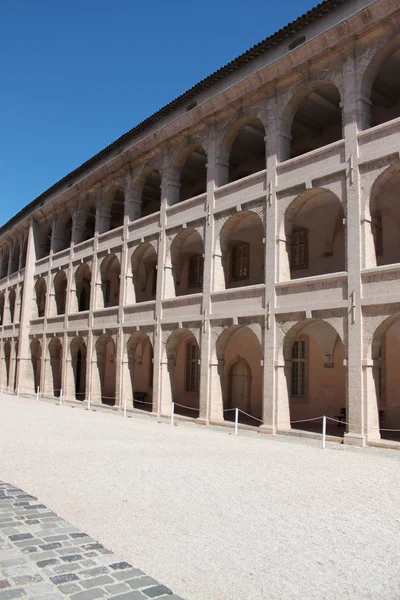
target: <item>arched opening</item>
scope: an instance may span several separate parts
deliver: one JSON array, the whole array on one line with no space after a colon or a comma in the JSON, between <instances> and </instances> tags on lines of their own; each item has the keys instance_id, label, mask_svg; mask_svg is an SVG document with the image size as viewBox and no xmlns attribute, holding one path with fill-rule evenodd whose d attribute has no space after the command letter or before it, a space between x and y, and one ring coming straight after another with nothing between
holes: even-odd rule
<instances>
[{"instance_id":1,"label":"arched opening","mask_svg":"<svg viewBox=\"0 0 400 600\"><path fill-rule=\"evenodd\" d=\"M19 355L19 344L18 340L16 340L14 346L13 368L13 383L14 391L18 390L17 389L17 374Z\"/></svg>"},{"instance_id":2,"label":"arched opening","mask_svg":"<svg viewBox=\"0 0 400 600\"><path fill-rule=\"evenodd\" d=\"M52 227L50 223L45 223L37 228L35 236L36 254L36 259L38 260L49 256L51 248L52 242Z\"/></svg>"},{"instance_id":3,"label":"arched opening","mask_svg":"<svg viewBox=\"0 0 400 600\"><path fill-rule=\"evenodd\" d=\"M258 118L246 118L238 121L227 134L222 142L219 169L219 185L221 185L241 179L259 171L266 169L265 139L265 129L263 124Z\"/></svg>"},{"instance_id":4,"label":"arched opening","mask_svg":"<svg viewBox=\"0 0 400 600\"><path fill-rule=\"evenodd\" d=\"M40 341L36 338L32 340L30 347L31 353L31 361L32 365L34 388L34 390L36 393L41 386L41 374L42 354L42 350Z\"/></svg>"},{"instance_id":5,"label":"arched opening","mask_svg":"<svg viewBox=\"0 0 400 600\"><path fill-rule=\"evenodd\" d=\"M55 337L49 342L49 353L50 361L51 377L52 387L51 391L52 395L59 398L61 393L62 379L62 346L59 338Z\"/></svg>"},{"instance_id":6,"label":"arched opening","mask_svg":"<svg viewBox=\"0 0 400 600\"><path fill-rule=\"evenodd\" d=\"M123 190L114 188L108 192L105 197L102 206L102 212L100 216L99 229L99 234L121 227L124 221L125 201L125 196Z\"/></svg>"},{"instance_id":7,"label":"arched opening","mask_svg":"<svg viewBox=\"0 0 400 600\"><path fill-rule=\"evenodd\" d=\"M2 278L7 277L8 273L9 263L9 249L7 248L3 248L1 263L1 272L0 277Z\"/></svg>"},{"instance_id":8,"label":"arched opening","mask_svg":"<svg viewBox=\"0 0 400 600\"><path fill-rule=\"evenodd\" d=\"M119 305L120 283L120 275L121 269L119 260L116 255L109 255L102 261L100 269L102 292L102 306L105 308Z\"/></svg>"},{"instance_id":9,"label":"arched opening","mask_svg":"<svg viewBox=\"0 0 400 600\"><path fill-rule=\"evenodd\" d=\"M327 321L308 319L297 324L289 330L284 339L283 352L285 364L284 373L285 378L290 418L293 428L314 432L321 432L322 415L347 421L346 379L346 369L344 365L345 355L344 345L337 331ZM327 430L331 435L342 436L346 429L336 422L328 421ZM294 422L306 419L313 419L317 417L321 417L319 421ZM282 393L284 388L278 387Z\"/></svg>"},{"instance_id":10,"label":"arched opening","mask_svg":"<svg viewBox=\"0 0 400 600\"><path fill-rule=\"evenodd\" d=\"M152 344L148 335L140 332L136 332L129 338L127 346L128 362L127 368L129 373L129 383L127 386L134 408L151 412L153 408L152 402L153 394L153 349Z\"/></svg>"},{"instance_id":11,"label":"arched opening","mask_svg":"<svg viewBox=\"0 0 400 600\"><path fill-rule=\"evenodd\" d=\"M87 350L86 345L82 337L76 337L71 342L70 347L72 371L72 384L70 392L76 400L83 401L86 399L86 379L87 357Z\"/></svg>"},{"instance_id":12,"label":"arched opening","mask_svg":"<svg viewBox=\"0 0 400 600\"><path fill-rule=\"evenodd\" d=\"M4 293L0 293L0 325L3 325L4 321L4 315L5 301L5 297Z\"/></svg>"},{"instance_id":13,"label":"arched opening","mask_svg":"<svg viewBox=\"0 0 400 600\"><path fill-rule=\"evenodd\" d=\"M129 298L129 301L139 303L154 300L156 296L157 276L157 254L154 247L151 243L146 242L139 245L133 253L131 261L133 284L134 298Z\"/></svg>"},{"instance_id":14,"label":"arched opening","mask_svg":"<svg viewBox=\"0 0 400 600\"><path fill-rule=\"evenodd\" d=\"M9 305L9 309L10 323L14 323L15 314L16 296L16 292L14 288L11 288L9 292L9 300L8 298Z\"/></svg>"},{"instance_id":15,"label":"arched opening","mask_svg":"<svg viewBox=\"0 0 400 600\"><path fill-rule=\"evenodd\" d=\"M45 279L42 277L37 280L35 287L35 291L36 303L37 312L36 316L39 318L44 317L45 313L46 301L46 294L47 288Z\"/></svg>"},{"instance_id":16,"label":"arched opening","mask_svg":"<svg viewBox=\"0 0 400 600\"><path fill-rule=\"evenodd\" d=\"M179 296L202 292L203 285L204 247L202 236L194 229L191 228L180 231L171 244L171 258L175 295Z\"/></svg>"},{"instance_id":17,"label":"arched opening","mask_svg":"<svg viewBox=\"0 0 400 600\"><path fill-rule=\"evenodd\" d=\"M90 266L86 263L82 263L78 268L75 274L76 294L77 308L79 312L87 311L90 307L91 285L91 271Z\"/></svg>"},{"instance_id":18,"label":"arched opening","mask_svg":"<svg viewBox=\"0 0 400 600\"><path fill-rule=\"evenodd\" d=\"M67 213L62 216L58 221L54 231L53 247L54 253L61 251L68 248L71 244L72 238L72 230L73 224L72 217Z\"/></svg>"},{"instance_id":19,"label":"arched opening","mask_svg":"<svg viewBox=\"0 0 400 600\"><path fill-rule=\"evenodd\" d=\"M9 388L11 383L11 344L8 340L4 344L4 353L5 375L5 379L7 388Z\"/></svg>"},{"instance_id":20,"label":"arched opening","mask_svg":"<svg viewBox=\"0 0 400 600\"><path fill-rule=\"evenodd\" d=\"M366 110L367 114L365 122L369 126L375 126L400 117L400 83L399 79L400 71L400 40L397 36L392 42L380 50L371 62L365 74L363 81L363 96L370 105Z\"/></svg>"},{"instance_id":21,"label":"arched opening","mask_svg":"<svg viewBox=\"0 0 400 600\"><path fill-rule=\"evenodd\" d=\"M367 263L372 262L367 266L384 265L391 264L400 262L400 204L398 200L398 191L400 183L400 160L383 172L374 184L372 189L370 207L371 217L370 232L367 231L366 241L367 251ZM371 233L373 242L373 252L369 252L370 238ZM368 255L371 255L371 261L368 261Z\"/></svg>"},{"instance_id":22,"label":"arched opening","mask_svg":"<svg viewBox=\"0 0 400 600\"><path fill-rule=\"evenodd\" d=\"M19 268L20 258L20 243L18 239L14 244L13 247L10 264L10 274L17 272Z\"/></svg>"},{"instance_id":23,"label":"arched opening","mask_svg":"<svg viewBox=\"0 0 400 600\"><path fill-rule=\"evenodd\" d=\"M175 413L194 418L199 416L200 363L200 348L194 335L189 329L177 329L168 338L165 348L168 360L169 382L169 390L165 390L166 397L170 393L172 400L175 404Z\"/></svg>"},{"instance_id":24,"label":"arched opening","mask_svg":"<svg viewBox=\"0 0 400 600\"><path fill-rule=\"evenodd\" d=\"M116 403L116 347L114 341L110 335L104 334L98 339L95 347L97 362L97 374L94 372L95 380L93 388L95 396L100 397L103 404L114 406Z\"/></svg>"},{"instance_id":25,"label":"arched opening","mask_svg":"<svg viewBox=\"0 0 400 600\"><path fill-rule=\"evenodd\" d=\"M56 311L57 315L61 315L65 314L66 303L67 287L67 278L65 272L61 269L56 275L54 279L54 289L55 297Z\"/></svg>"},{"instance_id":26,"label":"arched opening","mask_svg":"<svg viewBox=\"0 0 400 600\"><path fill-rule=\"evenodd\" d=\"M74 236L74 243L78 244L93 238L95 234L96 224L96 205L92 197L89 197L80 205L77 211L75 221L73 234Z\"/></svg>"},{"instance_id":27,"label":"arched opening","mask_svg":"<svg viewBox=\"0 0 400 600\"><path fill-rule=\"evenodd\" d=\"M205 150L199 144L192 149L188 155L185 153L186 157L180 171L180 192L179 201L183 201L206 192L206 183L207 177L206 168L207 158Z\"/></svg>"},{"instance_id":28,"label":"arched opening","mask_svg":"<svg viewBox=\"0 0 400 600\"><path fill-rule=\"evenodd\" d=\"M303 90L299 95L294 97L285 110L282 121L282 141L281 156L282 160L296 157L342 139L343 135L342 124L341 98L339 91L334 84L325 81L316 83Z\"/></svg>"},{"instance_id":29,"label":"arched opening","mask_svg":"<svg viewBox=\"0 0 400 600\"><path fill-rule=\"evenodd\" d=\"M400 403L399 392L400 374L399 370L400 348L400 315L395 313L381 324L374 334L372 346L372 380L366 382L367 394L372 396L368 404L372 411L375 403L377 412L376 418L381 438L400 442ZM374 397L376 402L371 402Z\"/></svg>"},{"instance_id":30,"label":"arched opening","mask_svg":"<svg viewBox=\"0 0 400 600\"><path fill-rule=\"evenodd\" d=\"M141 210L140 217L144 217L160 211L161 201L161 177L159 172L157 169L153 169L146 179L143 188L141 199Z\"/></svg>"},{"instance_id":31,"label":"arched opening","mask_svg":"<svg viewBox=\"0 0 400 600\"><path fill-rule=\"evenodd\" d=\"M336 195L327 190L317 188L317 189L308 190L296 198L285 211L284 227L285 225L286 246L282 247L283 251L281 263L281 275L283 279L293 279L331 273L346 271L345 256L345 237L344 214L342 204Z\"/></svg>"},{"instance_id":32,"label":"arched opening","mask_svg":"<svg viewBox=\"0 0 400 600\"><path fill-rule=\"evenodd\" d=\"M231 421L235 418L235 409L239 408L239 422L259 427L262 416L262 368L261 364L262 356L260 343L255 333L248 326L237 325L226 328L218 337L215 348L218 367L212 373L212 388L215 395L213 401L217 406L217 410L223 419Z\"/></svg>"},{"instance_id":33,"label":"arched opening","mask_svg":"<svg viewBox=\"0 0 400 600\"><path fill-rule=\"evenodd\" d=\"M263 224L258 214L254 212L245 210L236 213L229 218L221 229L219 240L220 248L216 248L215 257L216 262L215 279L215 289L223 289L223 283L226 289L261 284L265 282L264 269L264 239L265 233Z\"/></svg>"}]
</instances>

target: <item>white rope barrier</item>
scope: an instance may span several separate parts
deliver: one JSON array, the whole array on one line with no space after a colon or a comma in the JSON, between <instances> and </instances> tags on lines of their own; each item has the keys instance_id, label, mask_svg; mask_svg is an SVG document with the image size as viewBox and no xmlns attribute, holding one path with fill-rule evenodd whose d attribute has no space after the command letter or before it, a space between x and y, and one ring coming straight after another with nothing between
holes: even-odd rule
<instances>
[{"instance_id":1,"label":"white rope barrier","mask_svg":"<svg viewBox=\"0 0 400 600\"><path fill-rule=\"evenodd\" d=\"M152 405L153 403L154 402L149 402L141 400L133 399L133 403L139 403L143 404Z\"/></svg>"},{"instance_id":2,"label":"white rope barrier","mask_svg":"<svg viewBox=\"0 0 400 600\"><path fill-rule=\"evenodd\" d=\"M307 422L319 420L323 418L322 416L320 417L319 417L307 419L300 420L290 421L292 423L296 423Z\"/></svg>"},{"instance_id":3,"label":"white rope barrier","mask_svg":"<svg viewBox=\"0 0 400 600\"><path fill-rule=\"evenodd\" d=\"M257 418L252 415L251 415L240 409L237 409L239 412L257 421L261 423L263 423L263 421Z\"/></svg>"},{"instance_id":4,"label":"white rope barrier","mask_svg":"<svg viewBox=\"0 0 400 600\"><path fill-rule=\"evenodd\" d=\"M173 404L176 406L178 406L189 410L196 411L198 412L199 410L198 408L190 407L174 402Z\"/></svg>"}]
</instances>

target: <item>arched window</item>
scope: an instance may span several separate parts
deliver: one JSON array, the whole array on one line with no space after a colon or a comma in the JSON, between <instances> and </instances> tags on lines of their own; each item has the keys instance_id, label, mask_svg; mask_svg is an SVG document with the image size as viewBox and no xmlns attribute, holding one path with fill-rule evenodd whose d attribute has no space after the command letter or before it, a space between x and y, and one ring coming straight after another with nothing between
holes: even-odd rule
<instances>
[{"instance_id":1,"label":"arched window","mask_svg":"<svg viewBox=\"0 0 400 600\"><path fill-rule=\"evenodd\" d=\"M293 397L304 398L306 393L306 339L299 339L294 342L292 348L292 363L291 386L291 396Z\"/></svg>"}]
</instances>

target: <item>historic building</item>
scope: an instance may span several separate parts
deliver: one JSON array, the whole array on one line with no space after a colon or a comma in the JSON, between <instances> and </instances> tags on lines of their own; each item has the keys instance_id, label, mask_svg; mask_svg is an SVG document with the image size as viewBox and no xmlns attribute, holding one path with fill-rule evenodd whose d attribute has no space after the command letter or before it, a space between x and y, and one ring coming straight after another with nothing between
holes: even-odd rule
<instances>
[{"instance_id":1,"label":"historic building","mask_svg":"<svg viewBox=\"0 0 400 600\"><path fill-rule=\"evenodd\" d=\"M346 417L347 427L333 426L346 443L362 445L379 440L383 429L400 429L400 9L396 0L327 0L228 64L140 124L39 196L0 229L0 315L1 319L0 374L3 385L23 393L62 394L65 399L117 406L127 397L128 405L170 415L172 400L195 410L175 409L207 423L233 418L227 408L238 407L263 423L243 417L266 432L289 431L293 421L326 415Z\"/></svg>"}]
</instances>

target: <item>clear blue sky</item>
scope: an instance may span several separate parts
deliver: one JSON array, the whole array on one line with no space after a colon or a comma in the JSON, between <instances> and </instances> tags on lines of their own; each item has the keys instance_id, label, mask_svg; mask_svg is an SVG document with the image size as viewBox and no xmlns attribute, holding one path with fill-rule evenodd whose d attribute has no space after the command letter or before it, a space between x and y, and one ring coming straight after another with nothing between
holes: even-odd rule
<instances>
[{"instance_id":1,"label":"clear blue sky","mask_svg":"<svg viewBox=\"0 0 400 600\"><path fill-rule=\"evenodd\" d=\"M250 3L237 0L203 0L199 2L172 0L0 0L0 56L1 82L0 105L0 225L6 221L25 205L61 178L135 125L227 62L314 6L317 0L286 0L282 3L269 0L254 0Z\"/></svg>"}]
</instances>

